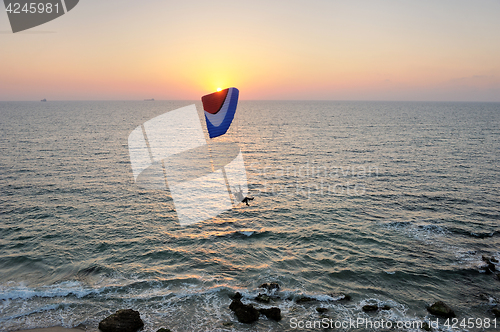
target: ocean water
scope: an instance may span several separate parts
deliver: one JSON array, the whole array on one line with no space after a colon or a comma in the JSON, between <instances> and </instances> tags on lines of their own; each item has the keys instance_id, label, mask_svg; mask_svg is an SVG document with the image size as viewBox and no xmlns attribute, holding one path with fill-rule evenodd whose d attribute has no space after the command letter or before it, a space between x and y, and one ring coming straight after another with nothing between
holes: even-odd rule
<instances>
[{"instance_id":1,"label":"ocean water","mask_svg":"<svg viewBox=\"0 0 500 332\"><path fill-rule=\"evenodd\" d=\"M243 152L250 194L256 199L206 221L183 227L179 225L171 197L164 191L137 188L133 179L127 143L128 134L141 123L168 111L193 103L185 101L125 102L46 102L0 102L0 332L58 325L96 330L99 321L119 309L130 308L140 311L147 332L166 327L178 331L312 331L294 326L294 322L318 321L324 318L340 321L359 318L409 323L436 319L426 312L426 306L441 299L453 308L459 318L494 319L491 309L500 301L500 281L484 269L483 255L500 259L500 103L240 101L234 134ZM260 307L279 306L283 320L277 323L262 316L254 325L240 324L229 308L231 293L242 292L244 302ZM257 303L253 298L264 291L258 285L276 281L281 287L270 304ZM389 305L390 309L367 314L360 309L366 304ZM494 327L452 329L440 324L439 331L495 331ZM384 329L364 327L332 329L340 331L380 331ZM304 295L316 300L299 303L294 301ZM338 301L341 293L351 295L351 301ZM316 307L329 308L325 314L318 314ZM409 325L401 331L419 331Z\"/></svg>"}]
</instances>

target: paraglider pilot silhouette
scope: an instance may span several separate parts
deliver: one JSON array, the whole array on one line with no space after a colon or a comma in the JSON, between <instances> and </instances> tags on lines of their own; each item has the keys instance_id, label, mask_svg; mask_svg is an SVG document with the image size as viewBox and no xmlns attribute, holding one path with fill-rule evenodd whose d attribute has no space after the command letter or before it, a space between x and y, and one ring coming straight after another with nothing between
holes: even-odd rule
<instances>
[{"instance_id":1,"label":"paraglider pilot silhouette","mask_svg":"<svg viewBox=\"0 0 500 332\"><path fill-rule=\"evenodd\" d=\"M237 186L239 187L238 190L233 190L234 193L235 191L235 195L238 201L240 201L248 206L249 206L248 202L255 199L252 197L247 197L243 195L243 190L242 192L241 186Z\"/></svg>"},{"instance_id":2,"label":"paraglider pilot silhouette","mask_svg":"<svg viewBox=\"0 0 500 332\"><path fill-rule=\"evenodd\" d=\"M248 198L247 179L242 152L236 143L222 137L229 129L233 121L238 102L239 92L237 88L230 88L202 97L206 127L210 140L206 140L195 104L165 113L145 122L132 131L128 138L128 145L134 180L138 186L148 189L157 189L170 191L180 224L184 226L212 218L232 208L242 202L246 203L253 198Z\"/></svg>"}]
</instances>

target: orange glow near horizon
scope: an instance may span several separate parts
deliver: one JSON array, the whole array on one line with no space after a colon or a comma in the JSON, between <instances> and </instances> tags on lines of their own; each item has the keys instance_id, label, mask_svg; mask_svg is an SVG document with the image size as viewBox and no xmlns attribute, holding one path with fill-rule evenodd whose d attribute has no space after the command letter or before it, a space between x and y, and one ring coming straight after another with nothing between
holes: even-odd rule
<instances>
[{"instance_id":1,"label":"orange glow near horizon","mask_svg":"<svg viewBox=\"0 0 500 332\"><path fill-rule=\"evenodd\" d=\"M3 52L0 55L0 100L194 99L226 87L238 87L241 99L480 100L500 101L500 43L496 43L500 22L494 14L500 10L500 3L477 6L465 2L458 4L424 5L419 3L377 5L368 1L361 7L348 3L318 2L313 5L303 0L292 3L257 0L251 4L241 2L219 7L206 2L194 0L191 5L180 3L173 7L165 2L154 1L145 6L132 2L116 11L112 0L108 0L113 16L92 12L93 25L88 25L90 7L80 6L66 16L42 26L55 33L0 34ZM8 20L0 20L0 30L9 30ZM259 1L269 10L259 11ZM138 18L131 23L131 14Z\"/></svg>"}]
</instances>

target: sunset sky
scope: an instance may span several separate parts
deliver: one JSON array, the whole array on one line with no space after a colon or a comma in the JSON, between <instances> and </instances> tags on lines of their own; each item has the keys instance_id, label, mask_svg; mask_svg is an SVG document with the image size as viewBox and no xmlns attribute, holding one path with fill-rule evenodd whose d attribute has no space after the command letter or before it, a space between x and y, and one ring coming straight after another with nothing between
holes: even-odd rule
<instances>
[{"instance_id":1,"label":"sunset sky","mask_svg":"<svg viewBox=\"0 0 500 332\"><path fill-rule=\"evenodd\" d=\"M248 1L82 0L74 9L56 20L23 32L13 34L3 4L0 13L0 100L73 100L196 99L219 88L234 86L240 89L242 99L364 100L500 101L500 1L425 0L413 1L256 0Z\"/></svg>"}]
</instances>

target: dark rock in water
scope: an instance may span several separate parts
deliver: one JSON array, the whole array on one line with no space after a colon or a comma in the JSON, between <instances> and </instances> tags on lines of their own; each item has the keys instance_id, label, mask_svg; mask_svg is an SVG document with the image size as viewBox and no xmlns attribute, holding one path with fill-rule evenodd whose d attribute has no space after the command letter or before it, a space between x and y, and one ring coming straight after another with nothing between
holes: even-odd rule
<instances>
[{"instance_id":1,"label":"dark rock in water","mask_svg":"<svg viewBox=\"0 0 500 332\"><path fill-rule=\"evenodd\" d=\"M427 308L428 312L434 315L449 318L456 317L456 316L453 310L443 302L442 301L438 301Z\"/></svg>"},{"instance_id":2,"label":"dark rock in water","mask_svg":"<svg viewBox=\"0 0 500 332\"><path fill-rule=\"evenodd\" d=\"M500 299L488 294L483 293L479 295L479 297L481 300L489 302L491 304L496 304L500 303Z\"/></svg>"},{"instance_id":3,"label":"dark rock in water","mask_svg":"<svg viewBox=\"0 0 500 332\"><path fill-rule=\"evenodd\" d=\"M376 311L378 310L378 306L376 305L364 305L362 308L363 311L367 312Z\"/></svg>"},{"instance_id":4,"label":"dark rock in water","mask_svg":"<svg viewBox=\"0 0 500 332\"><path fill-rule=\"evenodd\" d=\"M237 308L234 312L237 317L239 322L249 324L254 322L258 320L259 316L259 311L251 306L253 305L244 305L241 307Z\"/></svg>"},{"instance_id":5,"label":"dark rock in water","mask_svg":"<svg viewBox=\"0 0 500 332\"><path fill-rule=\"evenodd\" d=\"M486 264L485 271L487 274L492 273L496 271L496 268L494 263L498 263L498 260L492 257L484 256L483 254L482 259Z\"/></svg>"},{"instance_id":6,"label":"dark rock in water","mask_svg":"<svg viewBox=\"0 0 500 332\"><path fill-rule=\"evenodd\" d=\"M488 263L489 262L493 260L497 260L495 258L483 255L482 254L482 259L483 261Z\"/></svg>"},{"instance_id":7,"label":"dark rock in water","mask_svg":"<svg viewBox=\"0 0 500 332\"><path fill-rule=\"evenodd\" d=\"M234 311L238 308L242 306L243 306L243 304L240 299L234 299L231 303L229 307L230 309L230 310Z\"/></svg>"},{"instance_id":8,"label":"dark rock in water","mask_svg":"<svg viewBox=\"0 0 500 332\"><path fill-rule=\"evenodd\" d=\"M249 324L254 322L258 320L259 315L259 311L256 309L250 304L246 305L242 303L240 299L234 299L230 305L229 308L234 312L237 317L239 322Z\"/></svg>"},{"instance_id":9,"label":"dark rock in water","mask_svg":"<svg viewBox=\"0 0 500 332\"><path fill-rule=\"evenodd\" d=\"M279 284L277 283L264 283L259 286L259 288L263 288L269 290L267 291L275 290L279 290L280 288Z\"/></svg>"},{"instance_id":10,"label":"dark rock in water","mask_svg":"<svg viewBox=\"0 0 500 332\"><path fill-rule=\"evenodd\" d=\"M500 281L500 273L497 273L496 275L496 279Z\"/></svg>"},{"instance_id":11,"label":"dark rock in water","mask_svg":"<svg viewBox=\"0 0 500 332\"><path fill-rule=\"evenodd\" d=\"M233 322L225 322L221 325L228 327L234 325Z\"/></svg>"},{"instance_id":12,"label":"dark rock in water","mask_svg":"<svg viewBox=\"0 0 500 332\"><path fill-rule=\"evenodd\" d=\"M304 296L302 296L298 298L294 301L297 303L301 303L306 302L316 301L316 299L310 297Z\"/></svg>"},{"instance_id":13,"label":"dark rock in water","mask_svg":"<svg viewBox=\"0 0 500 332\"><path fill-rule=\"evenodd\" d=\"M234 295L230 296L231 299L236 300L240 300L242 297L241 293L237 292Z\"/></svg>"},{"instance_id":14,"label":"dark rock in water","mask_svg":"<svg viewBox=\"0 0 500 332\"><path fill-rule=\"evenodd\" d=\"M487 294L481 293L479 296L480 299L484 301L489 301L489 296Z\"/></svg>"},{"instance_id":15,"label":"dark rock in water","mask_svg":"<svg viewBox=\"0 0 500 332\"><path fill-rule=\"evenodd\" d=\"M144 326L144 324L140 317L139 312L131 309L122 309L104 319L100 322L98 327L101 331L106 332L135 332Z\"/></svg>"},{"instance_id":16,"label":"dark rock in water","mask_svg":"<svg viewBox=\"0 0 500 332\"><path fill-rule=\"evenodd\" d=\"M432 331L432 330L428 323L426 322L425 321L422 325L422 328L426 331Z\"/></svg>"},{"instance_id":17,"label":"dark rock in water","mask_svg":"<svg viewBox=\"0 0 500 332\"><path fill-rule=\"evenodd\" d=\"M317 307L316 310L318 313L324 313L328 311L328 308L321 307Z\"/></svg>"},{"instance_id":18,"label":"dark rock in water","mask_svg":"<svg viewBox=\"0 0 500 332\"><path fill-rule=\"evenodd\" d=\"M379 309L383 310L389 310L392 308L388 305L385 305Z\"/></svg>"},{"instance_id":19,"label":"dark rock in water","mask_svg":"<svg viewBox=\"0 0 500 332\"><path fill-rule=\"evenodd\" d=\"M496 317L500 317L500 309L496 308L494 308L491 310L492 312L495 316Z\"/></svg>"},{"instance_id":20,"label":"dark rock in water","mask_svg":"<svg viewBox=\"0 0 500 332\"><path fill-rule=\"evenodd\" d=\"M160 328L160 329L155 332L173 332L169 329L163 328Z\"/></svg>"},{"instance_id":21,"label":"dark rock in water","mask_svg":"<svg viewBox=\"0 0 500 332\"><path fill-rule=\"evenodd\" d=\"M257 301L265 303L269 303L270 301L270 297L267 295L259 293L259 295L254 299Z\"/></svg>"},{"instance_id":22,"label":"dark rock in water","mask_svg":"<svg viewBox=\"0 0 500 332\"><path fill-rule=\"evenodd\" d=\"M273 308L265 309L260 309L259 312L264 315L269 319L275 320L276 321L280 321L282 317L281 316L281 311L280 309L276 307L271 307Z\"/></svg>"}]
</instances>

